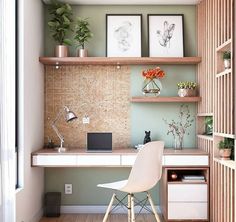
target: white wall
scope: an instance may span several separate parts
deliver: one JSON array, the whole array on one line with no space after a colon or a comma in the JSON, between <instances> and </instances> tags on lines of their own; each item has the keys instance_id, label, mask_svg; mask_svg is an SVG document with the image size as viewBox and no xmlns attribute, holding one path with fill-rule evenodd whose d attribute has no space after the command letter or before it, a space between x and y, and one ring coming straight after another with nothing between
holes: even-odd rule
<instances>
[{"instance_id":1,"label":"white wall","mask_svg":"<svg viewBox=\"0 0 236 222\"><path fill-rule=\"evenodd\" d=\"M31 152L43 147L44 121L44 77L43 66L38 61L39 56L43 54L43 3L39 0L19 0L19 6L20 10L19 15L20 16L19 21L20 48L19 52L20 66L20 107L19 144L22 168L20 174L21 180L20 185L24 188L16 194L16 222L37 222L42 213L44 184L44 170L39 168L31 168Z\"/></svg>"}]
</instances>

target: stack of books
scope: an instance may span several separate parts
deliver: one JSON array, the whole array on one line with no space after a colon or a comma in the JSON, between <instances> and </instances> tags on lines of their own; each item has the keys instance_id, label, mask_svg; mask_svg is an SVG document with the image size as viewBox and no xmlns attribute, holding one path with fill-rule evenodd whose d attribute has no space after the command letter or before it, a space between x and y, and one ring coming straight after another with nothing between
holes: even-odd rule
<instances>
[{"instance_id":1,"label":"stack of books","mask_svg":"<svg viewBox=\"0 0 236 222\"><path fill-rule=\"evenodd\" d=\"M205 182L205 177L201 175L183 175L182 180L182 182Z\"/></svg>"}]
</instances>

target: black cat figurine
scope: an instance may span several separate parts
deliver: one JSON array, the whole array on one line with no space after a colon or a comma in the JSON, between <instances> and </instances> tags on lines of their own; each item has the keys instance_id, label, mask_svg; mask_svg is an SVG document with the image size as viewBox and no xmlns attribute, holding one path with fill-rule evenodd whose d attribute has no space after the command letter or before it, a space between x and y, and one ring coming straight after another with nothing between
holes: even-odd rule
<instances>
[{"instance_id":1,"label":"black cat figurine","mask_svg":"<svg viewBox=\"0 0 236 222\"><path fill-rule=\"evenodd\" d=\"M145 135L144 139L143 144L145 144L149 142L151 142L151 136L150 138L151 131L145 131Z\"/></svg>"}]
</instances>

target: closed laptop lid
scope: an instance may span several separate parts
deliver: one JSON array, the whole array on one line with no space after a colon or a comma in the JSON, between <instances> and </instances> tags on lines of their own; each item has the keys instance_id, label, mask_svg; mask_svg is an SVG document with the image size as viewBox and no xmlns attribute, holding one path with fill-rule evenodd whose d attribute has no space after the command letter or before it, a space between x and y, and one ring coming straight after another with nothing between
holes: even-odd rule
<instances>
[{"instance_id":1,"label":"closed laptop lid","mask_svg":"<svg viewBox=\"0 0 236 222\"><path fill-rule=\"evenodd\" d=\"M91 132L87 133L87 151L90 152L111 152L112 150L112 133L110 132Z\"/></svg>"}]
</instances>

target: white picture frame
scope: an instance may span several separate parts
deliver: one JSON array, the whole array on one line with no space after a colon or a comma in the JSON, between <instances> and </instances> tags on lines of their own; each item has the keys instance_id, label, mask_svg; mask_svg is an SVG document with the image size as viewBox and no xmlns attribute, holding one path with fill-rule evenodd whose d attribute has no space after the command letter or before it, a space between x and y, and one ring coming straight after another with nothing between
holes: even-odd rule
<instances>
[{"instance_id":1,"label":"white picture frame","mask_svg":"<svg viewBox=\"0 0 236 222\"><path fill-rule=\"evenodd\" d=\"M184 14L148 14L148 31L149 53L149 57L184 57Z\"/></svg>"},{"instance_id":2,"label":"white picture frame","mask_svg":"<svg viewBox=\"0 0 236 222\"><path fill-rule=\"evenodd\" d=\"M141 44L142 40L141 41L142 23L142 14L106 14L106 57L141 57L141 52L142 48Z\"/></svg>"}]
</instances>

